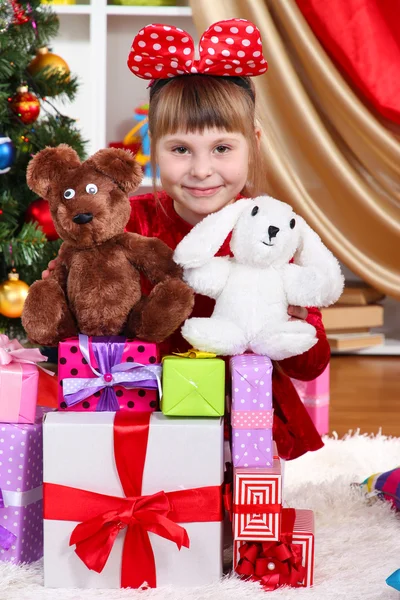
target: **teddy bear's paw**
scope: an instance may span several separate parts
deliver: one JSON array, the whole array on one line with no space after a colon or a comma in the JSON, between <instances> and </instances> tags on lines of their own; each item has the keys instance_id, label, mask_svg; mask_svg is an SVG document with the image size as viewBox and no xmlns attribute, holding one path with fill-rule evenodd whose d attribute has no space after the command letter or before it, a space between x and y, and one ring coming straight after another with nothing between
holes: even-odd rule
<instances>
[{"instance_id":1,"label":"teddy bear's paw","mask_svg":"<svg viewBox=\"0 0 400 600\"><path fill-rule=\"evenodd\" d=\"M35 282L30 288L24 307L22 315L22 322L29 339L33 342L40 345L53 346L57 345L60 340L77 335L77 328L74 320L66 302L64 294L61 288L55 280L47 279L48 280Z\"/></svg>"},{"instance_id":2,"label":"teddy bear's paw","mask_svg":"<svg viewBox=\"0 0 400 600\"><path fill-rule=\"evenodd\" d=\"M186 321L183 326L181 331L184 338L195 348L202 351L211 352L224 356L242 354L247 348L245 333L233 322L226 320L214 318L193 318Z\"/></svg>"},{"instance_id":3,"label":"teddy bear's paw","mask_svg":"<svg viewBox=\"0 0 400 600\"><path fill-rule=\"evenodd\" d=\"M168 279L155 286L146 301L144 302L141 314L134 317L132 322L137 324L136 336L144 340L156 342L161 342L171 335L184 321L190 314L193 308L194 302L194 292L189 286L179 279Z\"/></svg>"}]
</instances>

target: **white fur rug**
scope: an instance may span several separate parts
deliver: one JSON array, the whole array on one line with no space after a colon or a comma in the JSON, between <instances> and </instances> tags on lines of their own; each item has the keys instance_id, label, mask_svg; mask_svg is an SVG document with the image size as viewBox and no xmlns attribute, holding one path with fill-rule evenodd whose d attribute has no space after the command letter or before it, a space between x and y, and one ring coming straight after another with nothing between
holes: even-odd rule
<instances>
[{"instance_id":1,"label":"white fur rug","mask_svg":"<svg viewBox=\"0 0 400 600\"><path fill-rule=\"evenodd\" d=\"M286 464L285 475L285 500L291 506L301 508L313 508L316 518L316 556L315 583L313 588L303 589L282 588L273 592L274 597L287 600L304 598L311 600L400 600L400 593L386 585L385 580L392 572L400 567L400 519L382 502L369 506L362 496L350 488L350 483L359 481L376 472L392 469L400 464L400 438L389 438L379 435L373 438L356 434L343 439L325 438L326 446L321 450ZM258 600L266 596L257 584L243 582L231 576L226 578L216 585L202 588L162 588L146 591L124 590L56 590L42 588L41 562L33 566L21 567L0 563L0 600L118 600L122 599L145 600Z\"/></svg>"}]
</instances>

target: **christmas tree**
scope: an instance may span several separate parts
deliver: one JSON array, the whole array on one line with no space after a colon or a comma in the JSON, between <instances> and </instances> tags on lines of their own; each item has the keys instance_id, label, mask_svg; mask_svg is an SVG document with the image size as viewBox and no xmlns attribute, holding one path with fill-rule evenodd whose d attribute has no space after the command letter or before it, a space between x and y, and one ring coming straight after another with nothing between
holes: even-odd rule
<instances>
[{"instance_id":1,"label":"christmas tree","mask_svg":"<svg viewBox=\"0 0 400 600\"><path fill-rule=\"evenodd\" d=\"M0 0L0 331L15 336L23 333L19 318L29 284L40 277L49 260L56 256L60 242L52 224L46 200L36 197L26 185L26 168L33 155L47 146L56 146L61 143L69 144L84 159L84 143L73 119L60 113L54 105L55 98L65 101L73 100L78 89L77 78L73 76L64 60L51 52L50 42L57 35L59 24L57 17L48 5L41 4L39 0Z\"/></svg>"}]
</instances>

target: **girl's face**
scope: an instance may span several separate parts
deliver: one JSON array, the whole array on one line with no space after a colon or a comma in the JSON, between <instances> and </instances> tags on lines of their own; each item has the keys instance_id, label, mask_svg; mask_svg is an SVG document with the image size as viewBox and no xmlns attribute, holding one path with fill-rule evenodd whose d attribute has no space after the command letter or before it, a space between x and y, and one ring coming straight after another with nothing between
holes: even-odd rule
<instances>
[{"instance_id":1,"label":"girl's face","mask_svg":"<svg viewBox=\"0 0 400 600\"><path fill-rule=\"evenodd\" d=\"M196 224L209 214L217 211L234 201L246 184L248 174L249 146L245 137L240 133L234 133L216 129L207 129L202 133L189 133L179 132L161 137L156 147L157 162L159 166L162 188L173 198L175 209L180 216L190 224Z\"/></svg>"}]
</instances>

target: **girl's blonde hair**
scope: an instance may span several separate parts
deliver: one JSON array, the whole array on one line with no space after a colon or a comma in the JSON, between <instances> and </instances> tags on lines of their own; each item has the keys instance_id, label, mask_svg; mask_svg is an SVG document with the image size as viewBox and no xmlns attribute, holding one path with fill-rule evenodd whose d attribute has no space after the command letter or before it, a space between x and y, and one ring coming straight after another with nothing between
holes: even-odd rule
<instances>
[{"instance_id":1,"label":"girl's blonde hair","mask_svg":"<svg viewBox=\"0 0 400 600\"><path fill-rule=\"evenodd\" d=\"M188 75L166 80L156 81L150 93L149 116L149 130L151 137L151 159L154 190L156 190L156 150L159 139L164 136L175 133L179 130L186 133L203 132L210 127L243 134L249 146L248 180L242 192L243 196L254 197L262 193L263 182L265 188L265 174L263 169L261 152L258 147L255 131L256 122L254 85L249 78L232 78L203 75Z\"/></svg>"}]
</instances>

